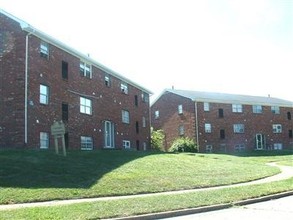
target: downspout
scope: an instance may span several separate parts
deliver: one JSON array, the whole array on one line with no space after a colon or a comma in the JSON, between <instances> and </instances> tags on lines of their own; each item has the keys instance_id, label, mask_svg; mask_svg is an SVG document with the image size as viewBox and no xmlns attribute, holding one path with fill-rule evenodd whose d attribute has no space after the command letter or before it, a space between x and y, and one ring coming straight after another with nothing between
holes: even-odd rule
<instances>
[{"instance_id":1,"label":"downspout","mask_svg":"<svg viewBox=\"0 0 293 220\"><path fill-rule=\"evenodd\" d=\"M197 103L195 100L195 119L196 133L196 142L198 146L198 152L199 150L199 139L198 124L198 114L197 107Z\"/></svg>"},{"instance_id":2,"label":"downspout","mask_svg":"<svg viewBox=\"0 0 293 220\"><path fill-rule=\"evenodd\" d=\"M25 111L24 109L25 130L25 134L24 141L25 145L27 144L28 140L28 43L29 35L33 34L30 31L26 36L25 56L25 98L24 102Z\"/></svg>"}]
</instances>

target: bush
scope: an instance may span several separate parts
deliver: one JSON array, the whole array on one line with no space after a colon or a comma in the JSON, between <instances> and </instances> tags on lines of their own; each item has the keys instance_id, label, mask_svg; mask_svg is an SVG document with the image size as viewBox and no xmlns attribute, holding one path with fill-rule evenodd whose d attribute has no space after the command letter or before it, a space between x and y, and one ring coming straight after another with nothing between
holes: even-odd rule
<instances>
[{"instance_id":1,"label":"bush","mask_svg":"<svg viewBox=\"0 0 293 220\"><path fill-rule=\"evenodd\" d=\"M151 143L152 149L162 151L164 151L164 142L165 136L163 130L158 130L154 131L152 128L151 135Z\"/></svg>"},{"instance_id":2,"label":"bush","mask_svg":"<svg viewBox=\"0 0 293 220\"><path fill-rule=\"evenodd\" d=\"M170 152L197 152L198 149L197 146L193 140L189 138L185 137L183 138L179 138L174 141L172 145L168 150Z\"/></svg>"}]
</instances>

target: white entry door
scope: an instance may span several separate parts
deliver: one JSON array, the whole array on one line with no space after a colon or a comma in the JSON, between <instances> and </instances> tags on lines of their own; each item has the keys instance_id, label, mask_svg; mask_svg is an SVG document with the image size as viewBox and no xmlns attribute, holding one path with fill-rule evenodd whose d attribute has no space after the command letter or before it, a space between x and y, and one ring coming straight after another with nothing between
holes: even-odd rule
<instances>
[{"instance_id":1,"label":"white entry door","mask_svg":"<svg viewBox=\"0 0 293 220\"><path fill-rule=\"evenodd\" d=\"M256 134L255 138L256 142L256 148L257 150L261 150L264 149L265 143L265 136L262 134Z\"/></svg>"},{"instance_id":2,"label":"white entry door","mask_svg":"<svg viewBox=\"0 0 293 220\"><path fill-rule=\"evenodd\" d=\"M104 124L104 144L105 142L104 147L107 148L114 148L115 144L114 143L114 123L110 121L105 121Z\"/></svg>"}]
</instances>

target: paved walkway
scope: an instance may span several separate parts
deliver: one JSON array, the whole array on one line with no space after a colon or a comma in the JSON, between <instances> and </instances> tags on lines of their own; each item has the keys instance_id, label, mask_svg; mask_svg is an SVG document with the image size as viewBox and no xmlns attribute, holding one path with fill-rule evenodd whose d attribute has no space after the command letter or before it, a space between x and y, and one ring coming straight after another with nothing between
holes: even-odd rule
<instances>
[{"instance_id":1,"label":"paved walkway","mask_svg":"<svg viewBox=\"0 0 293 220\"><path fill-rule=\"evenodd\" d=\"M250 185L259 184L276 181L287 179L293 177L293 167L285 166L278 165L274 163L269 163L268 165L277 167L282 171L278 174L270 177L248 182L222 186L204 188L196 189L183 190L163 192L156 193L142 194L135 195L119 196L114 196L94 198L73 199L65 200L56 200L44 202L26 203L20 204L16 204L0 205L0 210L14 209L23 208L33 207L52 206L56 206L63 205L80 203L87 202L92 202L101 201L114 200L132 198L137 198L153 196L158 195L171 195L188 193L195 192L203 191L220 189L227 188Z\"/></svg>"}]
</instances>

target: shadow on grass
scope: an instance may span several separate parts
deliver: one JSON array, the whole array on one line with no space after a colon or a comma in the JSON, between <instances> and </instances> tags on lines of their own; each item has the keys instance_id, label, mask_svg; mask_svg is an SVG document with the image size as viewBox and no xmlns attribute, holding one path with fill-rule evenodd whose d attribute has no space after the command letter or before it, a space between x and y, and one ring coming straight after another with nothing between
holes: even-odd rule
<instances>
[{"instance_id":1,"label":"shadow on grass","mask_svg":"<svg viewBox=\"0 0 293 220\"><path fill-rule=\"evenodd\" d=\"M69 151L66 157L57 155L52 151L24 150L0 150L0 187L38 188L89 188L107 173L131 161L154 154L158 154L155 152L142 152L115 150L100 150L87 152L81 151Z\"/></svg>"}]
</instances>

